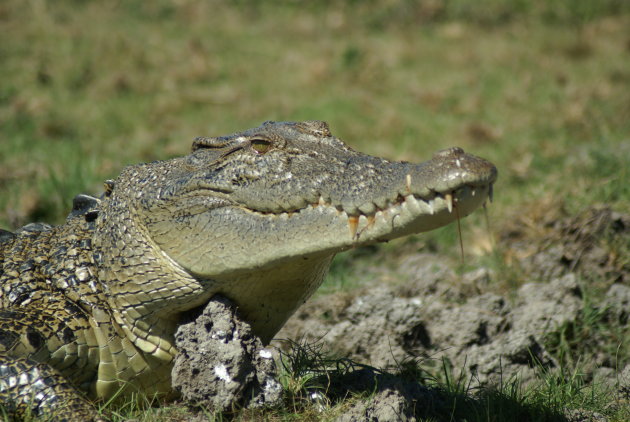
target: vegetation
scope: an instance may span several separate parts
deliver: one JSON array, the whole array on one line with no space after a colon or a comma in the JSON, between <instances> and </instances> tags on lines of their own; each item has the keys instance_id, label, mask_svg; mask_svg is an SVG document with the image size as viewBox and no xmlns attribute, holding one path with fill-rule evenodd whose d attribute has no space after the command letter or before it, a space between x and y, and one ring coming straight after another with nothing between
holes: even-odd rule
<instances>
[{"instance_id":1,"label":"vegetation","mask_svg":"<svg viewBox=\"0 0 630 422\"><path fill-rule=\"evenodd\" d=\"M226 134L272 120L326 119L334 133L357 149L389 158L421 161L440 148L456 145L496 163L501 173L489 211L490 234L482 212L462 221L467 266L490 264L501 274L506 290L526 281L526 275L508 258L495 236L516 220L535 235L549 215L573 215L593 204L604 204L621 213L630 208L630 2L622 0L527 0L317 1L140 1L6 0L0 3L0 184L0 228L12 230L33 220L61 224L76 193L101 193L103 180L115 177L125 165L185 154L194 136ZM550 335L549 343L566 371L561 374L541 374L541 387L525 391L510 382L493 392L471 392L439 366L433 374L416 373L453 397L453 421L474 413L472 420L492 420L489 415L503 414L510 421L517 410L533 420L555 420L560 404L571 403L604 413L614 421L630 417L617 403L617 397L580 376L580 354L594 345L588 339L609 337L606 353L618 353L628 362L627 328L607 322L594 306L580 320ZM357 285L373 255L391 257L403 250L436 250L457 257L457 227L448 227L437 232L341 256L335 263L326 292ZM285 387L291 400L282 413L242 414L241 419L317 419L318 412L300 396L316 371L287 367ZM608 249L627 268L630 264L628 243L609 243ZM152 420L158 414L176 421L181 408L171 411L160 409L138 419ZM596 282L589 300L597 301L602 293Z\"/></svg>"}]
</instances>

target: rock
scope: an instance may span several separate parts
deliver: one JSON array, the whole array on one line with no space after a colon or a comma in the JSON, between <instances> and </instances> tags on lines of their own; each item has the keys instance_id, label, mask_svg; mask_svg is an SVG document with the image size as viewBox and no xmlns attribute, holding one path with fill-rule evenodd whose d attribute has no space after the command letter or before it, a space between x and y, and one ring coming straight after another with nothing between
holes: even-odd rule
<instances>
[{"instance_id":1,"label":"rock","mask_svg":"<svg viewBox=\"0 0 630 422\"><path fill-rule=\"evenodd\" d=\"M208 304L201 315L193 322L181 326L177 331L175 339L179 352L175 360L172 372L172 384L181 394L186 401L217 411L227 411L239 406L250 407L264 406L277 404L281 400L282 388L276 377L277 372L271 350L264 347L260 339L253 335L250 326L239 318L231 301L216 295Z\"/></svg>"}]
</instances>

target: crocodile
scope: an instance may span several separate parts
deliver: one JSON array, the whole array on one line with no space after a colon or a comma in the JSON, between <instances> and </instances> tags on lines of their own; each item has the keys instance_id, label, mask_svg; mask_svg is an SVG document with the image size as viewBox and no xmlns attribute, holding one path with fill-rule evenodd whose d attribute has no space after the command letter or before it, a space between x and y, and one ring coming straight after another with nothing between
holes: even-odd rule
<instances>
[{"instance_id":1,"label":"crocodile","mask_svg":"<svg viewBox=\"0 0 630 422\"><path fill-rule=\"evenodd\" d=\"M190 155L126 167L116 180L107 180L102 197L76 196L72 210L63 225L30 224L12 233L0 230L0 401L6 412L19 418L25 415L55 415L56 420L99 420L93 402L140 393L172 397L171 371L176 351L174 333L187 314L204 306L217 293L229 298L262 341L268 343L297 308L319 287L334 256L339 251L437 228L467 215L490 199L497 172L495 166L456 147L436 152L430 160L419 164L391 161L357 152L333 135L324 121L266 122L259 127L227 136L195 138Z\"/></svg>"}]
</instances>

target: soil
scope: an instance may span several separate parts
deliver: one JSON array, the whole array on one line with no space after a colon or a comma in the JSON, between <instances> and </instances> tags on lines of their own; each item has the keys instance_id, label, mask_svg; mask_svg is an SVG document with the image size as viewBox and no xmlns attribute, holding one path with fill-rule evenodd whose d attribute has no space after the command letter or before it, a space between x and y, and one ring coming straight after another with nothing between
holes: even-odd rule
<instances>
[{"instance_id":1,"label":"soil","mask_svg":"<svg viewBox=\"0 0 630 422\"><path fill-rule=\"evenodd\" d=\"M367 420L372 421L416 420L419 416L434 415L444 394L393 374L408 362L418 362L420 367L439 368L445 365L453 369L455 378L464 375L472 387L498 385L516 377L525 384L533 382L541 371L552 371L560 365L549 345L554 334L575 326L587 308L597 311L608 324L624 327L630 316L630 262L620 251L626 251L630 234L630 216L616 213L605 207L591 207L574 216L542 213L539 221L516 221L500 233L497 249L503 251L504 261L518 266L528 281L509 294L498 286L505 285L490 268L480 268L458 275L448 258L433 253L413 254L398 259L399 264L390 279L404 279L404 283L373 281L356 291L316 297L303 305L276 337L300 340L309 343L321 342L328 351L368 365L327 382L328 401L339 401L357 392L371 392L370 400L353 400L337 421ZM213 301L195 323L182 327L176 340L181 352L174 370L174 383L186 400L205 403L216 409L278 403L280 385L274 382L275 371L269 359L260 366L260 352L266 350L251 334L246 323L234 319L234 312L228 303ZM588 379L598 379L616 386L622 394L630 395L630 362L616 360L597 343L607 341L594 336L589 356L583 356ZM562 420L606 420L605 416L578 409L567 409ZM224 364L237 386L230 387L216 372ZM593 296L592 289L600 289L602 298L594 304L584 298Z\"/></svg>"}]
</instances>

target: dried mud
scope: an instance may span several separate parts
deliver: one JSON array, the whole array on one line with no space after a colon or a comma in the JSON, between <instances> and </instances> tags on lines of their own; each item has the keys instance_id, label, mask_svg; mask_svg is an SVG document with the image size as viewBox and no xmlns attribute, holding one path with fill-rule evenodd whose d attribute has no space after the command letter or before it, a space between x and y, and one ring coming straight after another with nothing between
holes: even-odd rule
<instances>
[{"instance_id":1,"label":"dried mud","mask_svg":"<svg viewBox=\"0 0 630 422\"><path fill-rule=\"evenodd\" d=\"M252 334L250 326L239 318L234 305L226 298L216 295L195 320L178 328L175 339L179 349L172 372L172 384L187 402L201 405L216 411L229 411L241 407L253 407L272 406L278 404L281 398L282 387L277 380L277 371L272 351L264 347L260 339Z\"/></svg>"}]
</instances>

